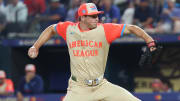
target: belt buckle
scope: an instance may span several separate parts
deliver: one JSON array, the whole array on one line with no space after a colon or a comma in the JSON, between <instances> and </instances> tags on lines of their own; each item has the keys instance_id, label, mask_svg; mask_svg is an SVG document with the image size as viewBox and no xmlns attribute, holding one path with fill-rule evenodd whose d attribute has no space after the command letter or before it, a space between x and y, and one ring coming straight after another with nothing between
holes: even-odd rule
<instances>
[{"instance_id":1,"label":"belt buckle","mask_svg":"<svg viewBox=\"0 0 180 101\"><path fill-rule=\"evenodd\" d=\"M93 81L93 85L98 85L100 81L98 78L94 80Z\"/></svg>"},{"instance_id":2,"label":"belt buckle","mask_svg":"<svg viewBox=\"0 0 180 101\"><path fill-rule=\"evenodd\" d=\"M92 86L93 84L93 80L85 80L85 82L88 86Z\"/></svg>"},{"instance_id":3,"label":"belt buckle","mask_svg":"<svg viewBox=\"0 0 180 101\"><path fill-rule=\"evenodd\" d=\"M99 84L99 79L94 79L96 80L85 80L86 84L89 86L95 86Z\"/></svg>"}]
</instances>

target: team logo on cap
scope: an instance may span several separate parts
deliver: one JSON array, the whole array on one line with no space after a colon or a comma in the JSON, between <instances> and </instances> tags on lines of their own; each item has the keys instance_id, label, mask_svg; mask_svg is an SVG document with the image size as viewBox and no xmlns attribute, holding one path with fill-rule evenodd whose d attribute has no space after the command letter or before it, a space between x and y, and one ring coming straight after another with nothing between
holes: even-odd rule
<instances>
[{"instance_id":1,"label":"team logo on cap","mask_svg":"<svg viewBox=\"0 0 180 101\"><path fill-rule=\"evenodd\" d=\"M82 10L82 13L85 14L86 12L86 10Z\"/></svg>"}]
</instances>

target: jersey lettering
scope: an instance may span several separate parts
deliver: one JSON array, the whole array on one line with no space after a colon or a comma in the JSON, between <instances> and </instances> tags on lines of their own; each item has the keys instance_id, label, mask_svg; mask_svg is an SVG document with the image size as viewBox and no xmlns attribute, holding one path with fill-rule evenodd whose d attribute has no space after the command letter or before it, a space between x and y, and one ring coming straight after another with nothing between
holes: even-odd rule
<instances>
[{"instance_id":1,"label":"jersey lettering","mask_svg":"<svg viewBox=\"0 0 180 101\"><path fill-rule=\"evenodd\" d=\"M102 42L100 42L89 40L79 40L77 41L69 42L69 48L72 49L70 48L83 47L98 48L102 48ZM74 56L83 57L94 56L98 56L98 50L96 49L94 50L73 50L73 54Z\"/></svg>"},{"instance_id":2,"label":"jersey lettering","mask_svg":"<svg viewBox=\"0 0 180 101\"><path fill-rule=\"evenodd\" d=\"M73 55L79 57L85 57L94 56L98 56L98 50L97 49L95 50L73 50Z\"/></svg>"},{"instance_id":3,"label":"jersey lettering","mask_svg":"<svg viewBox=\"0 0 180 101\"><path fill-rule=\"evenodd\" d=\"M85 47L98 48L102 48L102 42L100 42L89 40L90 41L86 40L79 40L77 41L69 42L69 48L81 47Z\"/></svg>"}]
</instances>

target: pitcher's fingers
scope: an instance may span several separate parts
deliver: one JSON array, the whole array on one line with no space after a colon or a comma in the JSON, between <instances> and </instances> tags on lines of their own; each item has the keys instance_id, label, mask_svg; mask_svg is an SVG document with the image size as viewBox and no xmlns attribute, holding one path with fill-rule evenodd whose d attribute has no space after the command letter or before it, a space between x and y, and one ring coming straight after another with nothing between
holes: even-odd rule
<instances>
[{"instance_id":1,"label":"pitcher's fingers","mask_svg":"<svg viewBox=\"0 0 180 101\"><path fill-rule=\"evenodd\" d=\"M36 56L36 54L33 50L32 55L32 57L35 58Z\"/></svg>"},{"instance_id":2,"label":"pitcher's fingers","mask_svg":"<svg viewBox=\"0 0 180 101\"><path fill-rule=\"evenodd\" d=\"M31 58L35 58L36 57L36 53L34 51L30 51L29 54L30 59Z\"/></svg>"},{"instance_id":3,"label":"pitcher's fingers","mask_svg":"<svg viewBox=\"0 0 180 101\"><path fill-rule=\"evenodd\" d=\"M32 50L29 50L28 53L29 57L32 57Z\"/></svg>"}]
</instances>

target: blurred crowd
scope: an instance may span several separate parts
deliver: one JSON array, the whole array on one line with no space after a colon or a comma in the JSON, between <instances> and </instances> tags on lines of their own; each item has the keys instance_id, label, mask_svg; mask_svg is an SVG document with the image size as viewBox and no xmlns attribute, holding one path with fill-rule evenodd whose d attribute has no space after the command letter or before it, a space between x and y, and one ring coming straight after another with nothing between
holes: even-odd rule
<instances>
[{"instance_id":1,"label":"blurred crowd","mask_svg":"<svg viewBox=\"0 0 180 101\"><path fill-rule=\"evenodd\" d=\"M151 87L153 92L164 92L168 93L173 92L173 86L171 82L167 79L163 78L159 79L161 78L156 78L152 80Z\"/></svg>"},{"instance_id":2,"label":"blurred crowd","mask_svg":"<svg viewBox=\"0 0 180 101\"><path fill-rule=\"evenodd\" d=\"M0 71L0 97L5 96L9 96L16 95L17 97L17 101L23 101L24 97L25 96L27 95L32 96L31 101L35 101L33 95L37 94L41 94L43 92L44 88L44 83L42 77L40 75L36 74L36 68L34 64L27 64L25 67L25 75L21 78L19 84L18 82L18 86L16 90L14 87L14 84L12 80L7 78L6 75L5 71L1 70Z\"/></svg>"},{"instance_id":3,"label":"blurred crowd","mask_svg":"<svg viewBox=\"0 0 180 101\"><path fill-rule=\"evenodd\" d=\"M108 22L117 23L134 24L139 26L145 30L150 33L180 33L180 4L179 0L0 0L0 36L6 37L8 33L12 32L23 33L29 33L40 32L44 30L48 26L52 24L56 23L60 21L70 21L74 22L78 21L78 17L77 12L79 5L86 2L92 2L96 4L99 10L105 11L103 12L105 13L99 16L100 22L105 23L110 23Z\"/></svg>"}]
</instances>

